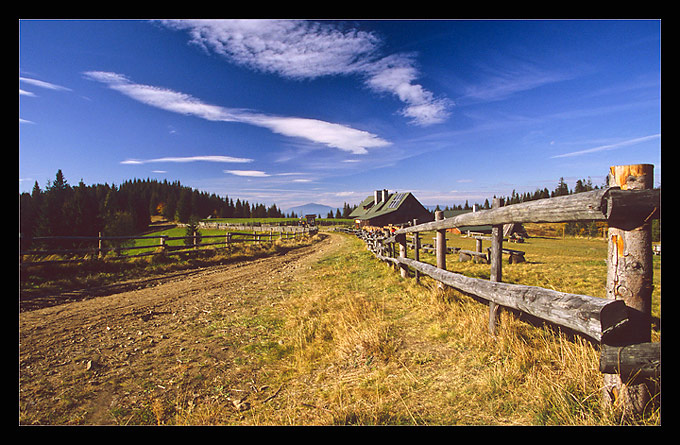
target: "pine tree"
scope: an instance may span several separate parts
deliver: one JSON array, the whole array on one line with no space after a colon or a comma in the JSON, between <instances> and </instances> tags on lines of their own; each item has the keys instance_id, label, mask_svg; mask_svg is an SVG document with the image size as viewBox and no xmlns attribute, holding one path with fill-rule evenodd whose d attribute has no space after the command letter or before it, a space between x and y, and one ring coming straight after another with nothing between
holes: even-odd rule
<instances>
[{"instance_id":1,"label":"pine tree","mask_svg":"<svg viewBox=\"0 0 680 445\"><path fill-rule=\"evenodd\" d=\"M187 223L192 214L191 203L192 198L190 192L184 188L180 193L179 199L177 204L176 215L176 219L180 222Z\"/></svg>"}]
</instances>

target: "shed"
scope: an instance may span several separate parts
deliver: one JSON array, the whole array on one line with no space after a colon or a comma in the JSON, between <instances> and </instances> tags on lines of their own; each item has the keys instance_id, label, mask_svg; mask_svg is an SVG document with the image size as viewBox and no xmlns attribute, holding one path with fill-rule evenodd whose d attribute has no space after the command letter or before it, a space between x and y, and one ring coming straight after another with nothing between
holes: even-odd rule
<instances>
[{"instance_id":1,"label":"shed","mask_svg":"<svg viewBox=\"0 0 680 445\"><path fill-rule=\"evenodd\" d=\"M411 223L415 218L420 223L428 222L434 220L432 215L415 197L411 192L400 192L390 193L385 189L381 190L376 190L373 195L369 196L365 199L359 205L349 216L354 219L357 226L362 227L368 226L381 227L389 225L399 225Z\"/></svg>"}]
</instances>

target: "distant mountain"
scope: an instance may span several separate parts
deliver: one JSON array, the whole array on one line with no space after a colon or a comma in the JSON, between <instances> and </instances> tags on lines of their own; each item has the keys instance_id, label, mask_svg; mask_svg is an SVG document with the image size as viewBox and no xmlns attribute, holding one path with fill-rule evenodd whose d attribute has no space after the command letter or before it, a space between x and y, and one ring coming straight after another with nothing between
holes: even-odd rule
<instances>
[{"instance_id":1,"label":"distant mountain","mask_svg":"<svg viewBox=\"0 0 680 445\"><path fill-rule=\"evenodd\" d=\"M291 212L295 212L298 216L302 216L308 214L321 215L322 218L325 218L328 214L329 211L333 211L334 215L337 209L326 205L315 203L308 203L298 206L289 208L283 211L287 214Z\"/></svg>"}]
</instances>

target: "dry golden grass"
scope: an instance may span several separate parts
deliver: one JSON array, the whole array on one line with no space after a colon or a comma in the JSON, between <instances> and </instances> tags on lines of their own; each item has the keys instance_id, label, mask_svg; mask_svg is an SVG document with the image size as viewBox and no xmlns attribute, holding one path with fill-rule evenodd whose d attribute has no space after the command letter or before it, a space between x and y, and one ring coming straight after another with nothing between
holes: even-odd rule
<instances>
[{"instance_id":1,"label":"dry golden grass","mask_svg":"<svg viewBox=\"0 0 680 445\"><path fill-rule=\"evenodd\" d=\"M133 407L109 408L108 414L119 424L188 425L620 425L624 421L601 405L600 393L603 380L599 368L599 346L550 326L533 324L514 313L502 310L497 336L488 334L488 306L451 289L442 289L425 277L418 286L412 278L404 279L392 267L378 261L356 237L333 234L331 248L324 242L326 253L313 259L290 262L296 269L275 274L255 286L246 283L232 294L207 299L211 305L172 335L203 348L157 352L160 358L167 358L169 369L151 369L111 384L137 401ZM510 248L527 251L527 263L509 265L505 257L502 280L604 297L606 242L600 240L554 239L534 238ZM449 270L483 278L489 277L489 265L458 262L454 255L447 262ZM229 257L255 258L286 250L279 241L270 246L249 246ZM655 258L654 316L660 317L660 259ZM660 425L660 409L656 407L634 424ZM474 248L474 240L451 236L452 246ZM173 391L159 392L157 380L149 374L173 376L161 385ZM202 258L189 259L197 264L221 261L217 257ZM58 403L70 403L67 396L79 388L73 384ZM153 267L169 268L174 264L161 262ZM433 258L423 254L423 260L433 262ZM326 234L307 241L316 242Z\"/></svg>"},{"instance_id":2,"label":"dry golden grass","mask_svg":"<svg viewBox=\"0 0 680 445\"><path fill-rule=\"evenodd\" d=\"M493 338L487 331L488 307L452 290L441 290L431 281L423 278L421 286L399 277L393 268L375 260L357 239L345 237L339 249L281 287L286 297L263 317L281 321L277 328L268 333L280 355L260 351L246 360L259 362L260 383L280 390L266 400L254 398L235 420L232 407L216 403L177 411L173 424L322 425L618 425L623 421L600 404L602 376L599 372L599 347L577 336L571 336L554 328L534 325L509 312L502 312L498 335ZM505 266L504 276L528 284L590 292L600 281L581 283L571 275L585 273L590 269L578 270L539 252L551 249L538 243L529 263ZM488 266L458 263L472 275L488 275ZM660 425L660 410L656 409L648 417L634 421L638 424ZM601 246L575 262L592 261L589 255L597 255ZM600 267L595 263L585 267Z\"/></svg>"}]
</instances>

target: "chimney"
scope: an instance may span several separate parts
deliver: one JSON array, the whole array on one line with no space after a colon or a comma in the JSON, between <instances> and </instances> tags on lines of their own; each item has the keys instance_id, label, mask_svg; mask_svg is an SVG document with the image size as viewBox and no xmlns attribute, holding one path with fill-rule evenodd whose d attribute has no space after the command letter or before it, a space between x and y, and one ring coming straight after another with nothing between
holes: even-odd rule
<instances>
[{"instance_id":1,"label":"chimney","mask_svg":"<svg viewBox=\"0 0 680 445\"><path fill-rule=\"evenodd\" d=\"M374 193L374 205L377 205L381 200L381 191L379 190L375 190Z\"/></svg>"},{"instance_id":2,"label":"chimney","mask_svg":"<svg viewBox=\"0 0 680 445\"><path fill-rule=\"evenodd\" d=\"M388 200L389 194L388 190L387 189L383 189L382 192L382 202L386 202Z\"/></svg>"}]
</instances>

